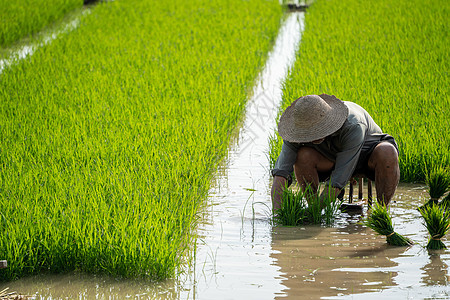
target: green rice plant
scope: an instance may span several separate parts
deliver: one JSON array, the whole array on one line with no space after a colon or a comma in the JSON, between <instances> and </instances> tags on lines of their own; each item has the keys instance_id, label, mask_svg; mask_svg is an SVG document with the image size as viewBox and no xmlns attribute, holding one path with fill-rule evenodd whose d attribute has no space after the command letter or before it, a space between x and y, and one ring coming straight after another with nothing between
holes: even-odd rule
<instances>
[{"instance_id":1,"label":"green rice plant","mask_svg":"<svg viewBox=\"0 0 450 300\"><path fill-rule=\"evenodd\" d=\"M395 246L409 246L413 244L411 240L395 232L392 224L392 220L385 205L375 202L372 206L369 215L363 220L363 224L378 233L378 234L386 236L386 240L388 244Z\"/></svg>"},{"instance_id":2,"label":"green rice plant","mask_svg":"<svg viewBox=\"0 0 450 300\"><path fill-rule=\"evenodd\" d=\"M78 28L37 49L32 56L6 67L0 75L0 246L1 258L9 261L9 267L0 273L0 280L10 280L32 274L75 270L92 273L104 273L116 276L161 279L175 276L184 266L195 243L199 212L204 206L214 171L227 152L229 141L242 116L246 102L275 39L284 12L277 1L253 0L218 0L168 1L129 0L101 3L81 19Z\"/></svg>"},{"instance_id":3,"label":"green rice plant","mask_svg":"<svg viewBox=\"0 0 450 300\"><path fill-rule=\"evenodd\" d=\"M269 160L269 164L272 168L275 164L277 159L280 152L281 152L282 146L281 138L278 133L277 131L272 134L274 135L269 136L268 145L269 143L269 150L267 155Z\"/></svg>"},{"instance_id":4,"label":"green rice plant","mask_svg":"<svg viewBox=\"0 0 450 300\"><path fill-rule=\"evenodd\" d=\"M297 226L305 223L306 218L308 217L307 212L307 207L306 202L304 199L304 194L301 190L297 191L294 191L288 188L284 188L282 196L282 201L279 209L274 212L274 221L285 226Z\"/></svg>"},{"instance_id":5,"label":"green rice plant","mask_svg":"<svg viewBox=\"0 0 450 300\"><path fill-rule=\"evenodd\" d=\"M447 209L445 210L440 207L436 205L432 205L423 208L419 210L421 214L424 219L424 224L430 234L430 238L427 245L427 249L434 250L445 249L447 248L441 239L448 231L450 227L450 210Z\"/></svg>"},{"instance_id":6,"label":"green rice plant","mask_svg":"<svg viewBox=\"0 0 450 300\"><path fill-rule=\"evenodd\" d=\"M322 203L319 195L310 193L306 195L308 195L307 216L307 223L312 224L321 224L322 222L323 217L322 213L323 209L323 203Z\"/></svg>"},{"instance_id":7,"label":"green rice plant","mask_svg":"<svg viewBox=\"0 0 450 300\"><path fill-rule=\"evenodd\" d=\"M283 190L282 201L279 209L274 212L274 221L279 224L286 226L295 226L307 224L322 224L329 225L333 224L336 216L339 212L341 202L332 198L333 197L328 196L321 199L321 197L315 193L311 193L311 189L309 187L304 191L300 190L296 191L286 188Z\"/></svg>"},{"instance_id":8,"label":"green rice plant","mask_svg":"<svg viewBox=\"0 0 450 300\"><path fill-rule=\"evenodd\" d=\"M80 8L83 4L83 0L58 0L54 1L36 0L18 0L12 1L4 0L0 0L0 47L6 46L19 39L27 35L32 34L40 30L45 26L61 18L67 13L76 8Z\"/></svg>"},{"instance_id":9,"label":"green rice plant","mask_svg":"<svg viewBox=\"0 0 450 300\"><path fill-rule=\"evenodd\" d=\"M429 193L432 200L437 200L443 196L448 190L450 186L450 173L449 169L441 166L437 166L432 168L426 175L426 182L429 187Z\"/></svg>"},{"instance_id":10,"label":"green rice plant","mask_svg":"<svg viewBox=\"0 0 450 300\"><path fill-rule=\"evenodd\" d=\"M448 168L445 168L441 166L435 167L431 168L431 170L426 172L426 182L428 185L428 190L430 195L430 199L423 205L419 209L423 209L428 206L439 205L439 200L447 191L450 185L450 176Z\"/></svg>"},{"instance_id":11,"label":"green rice plant","mask_svg":"<svg viewBox=\"0 0 450 300\"><path fill-rule=\"evenodd\" d=\"M449 192L445 198L443 198L443 200L438 204L442 207L447 210L450 209L450 194Z\"/></svg>"},{"instance_id":12,"label":"green rice plant","mask_svg":"<svg viewBox=\"0 0 450 300\"><path fill-rule=\"evenodd\" d=\"M296 61L284 85L282 111L294 100L303 95L324 93L336 95L341 100L354 102L365 108L384 132L391 134L399 144L399 161L402 181L415 182L425 182L427 166L435 165L450 166L449 142L450 138L450 99L449 95L450 77L442 75L442 70L450 69L448 42L450 2L442 0L431 0L424 6L421 0L401 0L393 2L389 0L349 0L345 1L333 0L317 0L310 7L305 17L305 29L302 35L302 41L296 57ZM270 155L276 159L280 147L274 147ZM281 139L277 139L273 144L282 143Z\"/></svg>"},{"instance_id":13,"label":"green rice plant","mask_svg":"<svg viewBox=\"0 0 450 300\"><path fill-rule=\"evenodd\" d=\"M422 209L426 207L432 206L439 205L439 203L437 199L429 199L426 203L419 207L418 206L418 210Z\"/></svg>"},{"instance_id":14,"label":"green rice plant","mask_svg":"<svg viewBox=\"0 0 450 300\"><path fill-rule=\"evenodd\" d=\"M323 212L323 216L325 223L325 224L330 225L333 223L336 217L342 209L341 208L343 201L336 198L336 195L330 193L334 192L332 188L330 188L325 196L322 200Z\"/></svg>"}]
</instances>

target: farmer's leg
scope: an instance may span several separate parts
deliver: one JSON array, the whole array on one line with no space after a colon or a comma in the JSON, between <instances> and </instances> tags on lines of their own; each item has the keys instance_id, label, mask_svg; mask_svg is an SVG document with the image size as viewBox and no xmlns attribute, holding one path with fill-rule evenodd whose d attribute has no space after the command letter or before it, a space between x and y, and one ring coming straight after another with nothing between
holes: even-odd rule
<instances>
[{"instance_id":1,"label":"farmer's leg","mask_svg":"<svg viewBox=\"0 0 450 300\"><path fill-rule=\"evenodd\" d=\"M296 162L294 166L294 172L297 180L303 191L310 185L314 192L318 192L317 191L319 184L319 172L328 172L332 170L334 166L334 162L331 161L314 149L309 147L302 147L298 152Z\"/></svg>"},{"instance_id":2,"label":"farmer's leg","mask_svg":"<svg viewBox=\"0 0 450 300\"><path fill-rule=\"evenodd\" d=\"M368 162L368 167L375 171L375 183L378 202L388 205L395 192L400 178L400 174L397 149L390 143L388 142L382 142L376 146L371 155Z\"/></svg>"}]
</instances>

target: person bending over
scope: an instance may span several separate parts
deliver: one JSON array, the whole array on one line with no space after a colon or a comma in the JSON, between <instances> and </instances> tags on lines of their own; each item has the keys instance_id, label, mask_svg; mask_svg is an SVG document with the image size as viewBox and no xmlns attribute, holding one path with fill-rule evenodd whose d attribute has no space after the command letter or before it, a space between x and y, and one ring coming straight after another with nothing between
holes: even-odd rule
<instances>
[{"instance_id":1,"label":"person bending over","mask_svg":"<svg viewBox=\"0 0 450 300\"><path fill-rule=\"evenodd\" d=\"M296 179L303 191L310 187L313 193L318 193L319 182L326 181L325 188L320 197L322 200L329 193L334 201L348 181L353 175L361 174L375 182L377 198L378 202L388 205L396 190L400 176L398 157L398 145L393 137L383 132L365 109L355 103L347 101L341 101L333 95L322 94L303 96L294 101L283 113L278 123L278 131L283 140L282 150L272 170L273 182L271 194L274 212L280 207L283 189L289 186L293 180L292 175L293 171Z\"/></svg>"}]
</instances>

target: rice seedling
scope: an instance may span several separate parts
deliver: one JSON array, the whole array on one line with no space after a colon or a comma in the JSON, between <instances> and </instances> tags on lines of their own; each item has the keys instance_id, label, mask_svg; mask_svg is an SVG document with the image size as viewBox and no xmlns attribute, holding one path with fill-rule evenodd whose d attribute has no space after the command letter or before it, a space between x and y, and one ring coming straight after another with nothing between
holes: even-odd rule
<instances>
[{"instance_id":1,"label":"rice seedling","mask_svg":"<svg viewBox=\"0 0 450 300\"><path fill-rule=\"evenodd\" d=\"M345 210L340 208L343 202L344 201L340 199L336 199L335 195L331 195L329 194L328 196L323 198L322 200L323 212L323 217L326 225L332 225L336 217L339 213L340 211L344 211Z\"/></svg>"},{"instance_id":2,"label":"rice seedling","mask_svg":"<svg viewBox=\"0 0 450 300\"><path fill-rule=\"evenodd\" d=\"M102 3L81 20L77 29L36 50L32 56L5 68L0 76L0 230L0 252L10 265L0 273L0 280L10 280L30 274L75 270L129 277L142 276L158 279L174 276L183 266L194 243L199 210L203 207L216 167L226 153L231 133L241 117L248 95L274 41L283 13L278 1L259 1L222 0L166 1L131 0Z\"/></svg>"},{"instance_id":3,"label":"rice seedling","mask_svg":"<svg viewBox=\"0 0 450 300\"><path fill-rule=\"evenodd\" d=\"M58 0L54 1L36 0L15 0L17 1L0 0L0 46L6 46L19 39L27 35L33 34L52 22L62 18L68 12L83 5L83 0Z\"/></svg>"},{"instance_id":4,"label":"rice seedling","mask_svg":"<svg viewBox=\"0 0 450 300\"><path fill-rule=\"evenodd\" d=\"M439 204L439 199L448 191L450 184L450 176L448 168L445 168L441 166L436 166L426 173L426 182L428 185L428 191L430 195L430 199L423 205L418 209L422 209L428 206L437 205Z\"/></svg>"},{"instance_id":5,"label":"rice seedling","mask_svg":"<svg viewBox=\"0 0 450 300\"><path fill-rule=\"evenodd\" d=\"M450 153L448 149L450 118L449 76L442 76L442 70L449 70L448 35L450 24L447 20L450 7L450 1L435 0L429 1L425 8L420 0L406 0L396 1L395 5L389 0L347 1L329 0L317 0L310 7L305 17L305 29L295 63L284 85L282 111L294 100L302 95L326 93L335 95L343 100L356 102L366 109L382 129L396 138L399 145L399 160L402 181L413 182L425 182L427 166L437 165L450 166ZM276 159L279 147L273 146L270 156ZM282 143L281 138L271 144ZM392 19L393 15L402 17Z\"/></svg>"},{"instance_id":6,"label":"rice seedling","mask_svg":"<svg viewBox=\"0 0 450 300\"><path fill-rule=\"evenodd\" d=\"M450 227L450 210L442 208L436 205L428 206L420 209L419 210L421 214L424 219L424 224L430 234L430 238L426 247L430 250L434 250L445 249L447 248L441 239L448 231Z\"/></svg>"},{"instance_id":7,"label":"rice seedling","mask_svg":"<svg viewBox=\"0 0 450 300\"><path fill-rule=\"evenodd\" d=\"M324 197L322 200L319 195L311 193L310 187L303 191L301 190L295 191L288 188L283 189L282 201L279 209L274 212L274 221L279 224L286 226L296 226L306 224L319 224L332 225L340 210L341 201L336 200L332 197Z\"/></svg>"},{"instance_id":8,"label":"rice seedling","mask_svg":"<svg viewBox=\"0 0 450 300\"><path fill-rule=\"evenodd\" d=\"M304 193L301 191L294 191L290 189L286 188L283 190L282 201L280 207L277 211L274 212L274 218L275 222L281 224L285 226L297 226L304 223L307 217L307 207L306 202L304 199Z\"/></svg>"},{"instance_id":9,"label":"rice seedling","mask_svg":"<svg viewBox=\"0 0 450 300\"><path fill-rule=\"evenodd\" d=\"M388 244L395 246L409 246L413 244L411 240L395 232L393 227L392 220L385 205L375 202L372 206L369 215L363 220L363 224L376 232L380 235L386 236L386 240Z\"/></svg>"},{"instance_id":10,"label":"rice seedling","mask_svg":"<svg viewBox=\"0 0 450 300\"><path fill-rule=\"evenodd\" d=\"M426 175L426 182L429 187L429 193L432 200L439 200L448 190L450 186L450 173L449 169L439 166L431 169Z\"/></svg>"},{"instance_id":11,"label":"rice seedling","mask_svg":"<svg viewBox=\"0 0 450 300\"><path fill-rule=\"evenodd\" d=\"M450 209L450 194L449 192L445 198L443 198L443 199L439 204L441 207L447 210Z\"/></svg>"},{"instance_id":12,"label":"rice seedling","mask_svg":"<svg viewBox=\"0 0 450 300\"><path fill-rule=\"evenodd\" d=\"M318 194L311 195L311 193L310 193L308 194L307 195L308 199L307 204L307 222L310 224L321 224L322 222L323 214L322 216L323 207L323 203L322 203L320 198Z\"/></svg>"}]
</instances>

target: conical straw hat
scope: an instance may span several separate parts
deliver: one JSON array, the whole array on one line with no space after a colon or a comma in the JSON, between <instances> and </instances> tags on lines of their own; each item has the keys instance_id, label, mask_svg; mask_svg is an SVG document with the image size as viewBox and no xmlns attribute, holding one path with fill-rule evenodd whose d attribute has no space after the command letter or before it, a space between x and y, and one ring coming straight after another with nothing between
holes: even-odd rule
<instances>
[{"instance_id":1,"label":"conical straw hat","mask_svg":"<svg viewBox=\"0 0 450 300\"><path fill-rule=\"evenodd\" d=\"M348 109L344 102L333 96L325 94L319 95L309 95L301 97L296 100L285 110L280 119L278 126L278 130L281 137L286 141L298 143L305 143L314 141L325 137L335 132L341 128L348 116Z\"/></svg>"}]
</instances>

